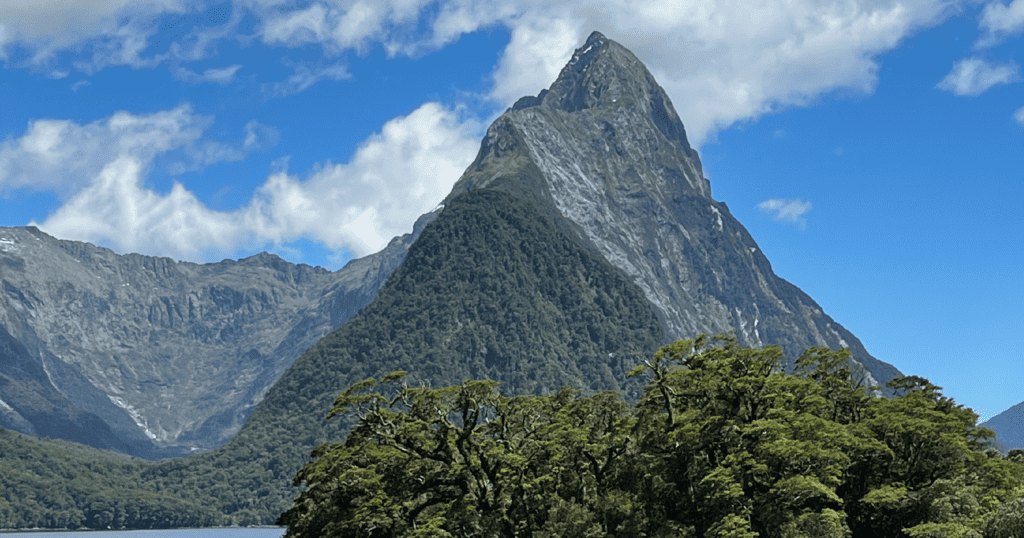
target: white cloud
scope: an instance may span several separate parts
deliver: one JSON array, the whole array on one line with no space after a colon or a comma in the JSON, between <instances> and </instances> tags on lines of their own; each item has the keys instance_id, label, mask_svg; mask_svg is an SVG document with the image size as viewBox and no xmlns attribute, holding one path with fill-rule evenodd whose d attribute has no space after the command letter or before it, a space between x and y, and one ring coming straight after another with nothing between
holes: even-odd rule
<instances>
[{"instance_id":1,"label":"white cloud","mask_svg":"<svg viewBox=\"0 0 1024 538\"><path fill-rule=\"evenodd\" d=\"M347 49L364 50L369 43L375 41L382 42L400 37L405 26L417 21L421 10L431 2L427 0L334 0L314 3L308 6L291 11L277 9L279 2L272 0L268 2L254 2L254 8L263 12L264 20L262 35L265 42L273 44L278 43L293 47L314 43L323 44L331 53Z\"/></svg>"},{"instance_id":2,"label":"white cloud","mask_svg":"<svg viewBox=\"0 0 1024 538\"><path fill-rule=\"evenodd\" d=\"M236 64L224 68L216 69L215 68L207 69L201 74L196 73L188 69L179 67L174 70L174 75L179 79L190 83L211 82L223 85L229 84L234 78L235 73L243 66Z\"/></svg>"},{"instance_id":3,"label":"white cloud","mask_svg":"<svg viewBox=\"0 0 1024 538\"><path fill-rule=\"evenodd\" d=\"M474 157L483 126L437 104L428 102L407 116L392 119L380 131L363 142L348 164L323 164L303 181L282 170L272 173L247 205L230 212L211 210L179 182L166 195L144 187L146 174L157 154L183 148L194 166L243 157L245 151L261 148L276 141L276 130L250 121L240 149L199 139L210 120L193 114L187 106L142 117L121 113L83 127L68 121L36 121L21 139L9 142L0 150L0 169L16 172L0 178L0 186L57 190L68 189L64 182L73 175L79 183L66 194L66 202L37 227L55 236L106 245L120 252L137 252L197 261L213 261L245 251L266 248L287 248L288 243L303 238L320 241L331 248L344 248L359 256L381 249L394 236L409 232L414 218L436 207Z\"/></svg>"},{"instance_id":4,"label":"white cloud","mask_svg":"<svg viewBox=\"0 0 1024 538\"><path fill-rule=\"evenodd\" d=\"M1024 31L1024 0L1013 0L1008 4L1003 4L1000 0L996 0L991 2L984 8L979 25L985 33L975 44L975 48L985 48L996 44L1007 37Z\"/></svg>"},{"instance_id":5,"label":"white cloud","mask_svg":"<svg viewBox=\"0 0 1024 538\"><path fill-rule=\"evenodd\" d=\"M445 109L435 103L427 103L407 116L393 119L361 145L348 164L327 163L305 180L300 181L283 172L273 174L261 188L244 214L245 227L255 231L257 236L276 243L282 243L301 237L316 239L331 247L345 246L359 257L379 250L394 236L409 232L411 224L418 216L431 210L444 198L472 160L478 147L482 126L473 121L460 122L456 113Z\"/></svg>"},{"instance_id":6,"label":"white cloud","mask_svg":"<svg viewBox=\"0 0 1024 538\"><path fill-rule=\"evenodd\" d=\"M31 122L24 136L0 142L0 192L18 189L53 191L64 197L75 194L93 181L112 162L123 156L131 156L139 162L148 164L159 154L179 149L186 159L171 160L167 171L173 175L194 171L218 162L243 160L250 151L264 150L277 143L279 136L274 128L251 121L246 125L244 135L237 146L201 139L202 133L214 122L212 117L194 114L190 105L184 104L173 109L149 114L136 115L123 111L82 126L67 120L36 120Z\"/></svg>"},{"instance_id":7,"label":"white cloud","mask_svg":"<svg viewBox=\"0 0 1024 538\"><path fill-rule=\"evenodd\" d=\"M593 28L631 49L645 62L668 92L696 146L722 128L782 107L809 104L819 95L836 90L873 91L877 76L877 57L897 46L902 39L945 18L956 4L951 0L842 0L834 2L815 0L776 0L753 4L742 0L634 2L587 0L554 3L537 0L449 0L440 2L435 16L428 24L432 34L416 38L404 37L410 13L424 2L404 1L405 11L396 10L397 2L383 2L362 18L363 26L349 27L342 22L363 12L363 3L325 2L291 12L279 9L264 27L264 40L293 46L320 42L328 50L363 47L369 41L380 40L389 52L414 55L456 40L461 34L499 23L511 28L512 38L495 71L491 97L506 107L525 94L534 94L551 83L573 51Z\"/></svg>"},{"instance_id":8,"label":"white cloud","mask_svg":"<svg viewBox=\"0 0 1024 538\"><path fill-rule=\"evenodd\" d=\"M56 51L92 43L93 59L74 64L87 72L110 64L149 68L165 60L189 61L207 57L217 39L237 38L242 12L251 10L259 20L258 35L266 44L293 47L320 45L329 55L351 49L362 52L378 42L391 54L417 55L452 42L463 34L500 23L510 29L513 37L494 72L493 98L503 106L549 85L565 61L590 30L597 29L631 49L645 62L667 91L686 126L691 142L698 146L722 128L784 107L806 105L822 94L837 90L872 91L877 79L878 57L921 29L936 24L955 10L958 0L767 0L756 4L743 0L663 0L644 3L600 0L543 1L536 0L326 0L303 4L278 0L240 0L232 10L230 20L215 28L200 28L171 43L167 53L144 57L145 47L159 29L152 23L159 15L196 10L178 0L127 1L70 0L46 3L45 18L28 9L0 16L0 43L17 40L36 49L35 60L44 61ZM350 75L342 64L319 67L299 66L289 80L264 87L269 95L290 95L324 79L342 80ZM1024 0L1015 0L1007 6L990 4L983 22L993 31L1010 31L1001 15L1016 17Z\"/></svg>"},{"instance_id":9,"label":"white cloud","mask_svg":"<svg viewBox=\"0 0 1024 538\"><path fill-rule=\"evenodd\" d=\"M71 89L76 92L80 87L91 85L90 81L84 80L80 80L71 85Z\"/></svg>"},{"instance_id":10,"label":"white cloud","mask_svg":"<svg viewBox=\"0 0 1024 538\"><path fill-rule=\"evenodd\" d=\"M806 227L806 222L805 215L813 208L810 202L797 199L769 199L758 204L758 208L764 213L773 215L774 220L793 223L802 228Z\"/></svg>"},{"instance_id":11,"label":"white cloud","mask_svg":"<svg viewBox=\"0 0 1024 538\"><path fill-rule=\"evenodd\" d=\"M124 253L131 252L172 257L185 260L203 260L231 250L246 239L229 214L210 210L178 182L165 196L141 187L146 163L135 156L119 155L102 169L85 189L79 192L41 223L31 223L51 235L105 245Z\"/></svg>"},{"instance_id":12,"label":"white cloud","mask_svg":"<svg viewBox=\"0 0 1024 538\"><path fill-rule=\"evenodd\" d=\"M346 66L339 64L312 67L304 63L294 65L294 72L286 81L263 85L262 90L266 96L283 97L299 93L307 89L321 80L329 79L337 81L351 78Z\"/></svg>"},{"instance_id":13,"label":"white cloud","mask_svg":"<svg viewBox=\"0 0 1024 538\"><path fill-rule=\"evenodd\" d=\"M0 10L0 56L7 57L6 45L18 40L36 50L31 62L38 64L45 62L60 50L72 48L98 35L108 35L116 31L118 18L130 12L133 4L147 11L161 11L166 8L173 12L173 5L162 6L154 2L133 2L129 0L98 1L93 0L33 2L4 1Z\"/></svg>"},{"instance_id":14,"label":"white cloud","mask_svg":"<svg viewBox=\"0 0 1024 538\"><path fill-rule=\"evenodd\" d=\"M950 73L941 81L937 84L937 88L953 93L959 96L977 96L996 85L1010 83L1019 80L1018 67L1014 64L994 65L980 58L974 57L957 62Z\"/></svg>"},{"instance_id":15,"label":"white cloud","mask_svg":"<svg viewBox=\"0 0 1024 538\"><path fill-rule=\"evenodd\" d=\"M1020 125L1024 128L1024 107L1022 107L1016 111L1013 116L1014 120Z\"/></svg>"},{"instance_id":16,"label":"white cloud","mask_svg":"<svg viewBox=\"0 0 1024 538\"><path fill-rule=\"evenodd\" d=\"M134 155L141 162L149 162L157 154L180 148L192 147L212 121L209 117L193 114L190 105L181 105L171 110L145 115L135 115L121 111L107 118L83 125L66 120L36 120L29 123L26 133L20 138L0 141L0 191L24 188L35 190L51 190L63 195L76 192L87 184L120 155Z\"/></svg>"},{"instance_id":17,"label":"white cloud","mask_svg":"<svg viewBox=\"0 0 1024 538\"><path fill-rule=\"evenodd\" d=\"M557 77L563 66L570 60L573 50L580 45L579 38L585 30L577 24L558 18L543 18L528 24L523 24L513 29L510 42L503 53L494 75L495 86L491 94L493 98L509 106L522 96L538 94L540 90L548 87Z\"/></svg>"}]
</instances>

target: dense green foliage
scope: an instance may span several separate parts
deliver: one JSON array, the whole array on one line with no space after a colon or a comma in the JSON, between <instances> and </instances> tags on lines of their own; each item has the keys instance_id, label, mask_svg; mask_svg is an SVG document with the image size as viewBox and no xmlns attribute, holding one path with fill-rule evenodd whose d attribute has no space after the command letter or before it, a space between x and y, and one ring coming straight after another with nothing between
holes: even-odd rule
<instances>
[{"instance_id":1,"label":"dense green foliage","mask_svg":"<svg viewBox=\"0 0 1024 538\"><path fill-rule=\"evenodd\" d=\"M138 472L124 479L125 484L215 510L226 524L273 523L299 492L290 481L319 443L343 439L354 421L324 419L338 392L357 381L399 369L410 371L409 380L429 386L448 386L475 377L499 380L507 393L542 394L568 384L588 394L609 389L621 390L631 402L640 397L642 382L625 374L663 344L664 334L647 299L629 279L530 204L503 192L479 189L450 200L441 215L424 229L400 268L391 275L373 303L304 353L271 389L238 435L220 449L185 458L138 466ZM50 526L42 513L0 488L0 498L9 498L26 515L19 524ZM84 496L70 505L82 510ZM98 473L120 475L106 468Z\"/></svg>"},{"instance_id":2,"label":"dense green foliage","mask_svg":"<svg viewBox=\"0 0 1024 538\"><path fill-rule=\"evenodd\" d=\"M852 380L846 352L812 348L799 359L797 375L782 373L779 348L743 349L726 336L714 347L703 337L666 346L632 373L650 376L642 399L632 408L611 391L585 397L569 387L550 395L504 396L494 381L470 381L438 390L408 384L404 371L354 385L337 399L331 415L356 416L358 423L344 443L322 444L294 480L308 487L281 518L289 537L538 536L853 537L1019 537L1024 524L1024 466L1019 451L1006 458L982 447L990 431L975 427L977 416L940 393L939 388L918 377L902 377L890 382L897 398L871 398Z\"/></svg>"},{"instance_id":3,"label":"dense green foliage","mask_svg":"<svg viewBox=\"0 0 1024 538\"><path fill-rule=\"evenodd\" d=\"M226 521L214 510L180 496L160 492L137 482L139 474L153 463L111 452L103 451L64 441L41 441L0 428L0 510L0 529L41 527L50 528L159 528L218 525Z\"/></svg>"}]
</instances>

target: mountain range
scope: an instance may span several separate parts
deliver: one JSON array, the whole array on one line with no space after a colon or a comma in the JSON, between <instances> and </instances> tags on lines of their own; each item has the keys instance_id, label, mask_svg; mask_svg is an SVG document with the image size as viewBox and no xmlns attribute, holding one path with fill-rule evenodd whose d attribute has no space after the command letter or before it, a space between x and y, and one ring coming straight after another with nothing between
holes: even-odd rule
<instances>
[{"instance_id":1,"label":"mountain range","mask_svg":"<svg viewBox=\"0 0 1024 538\"><path fill-rule=\"evenodd\" d=\"M34 228L0 228L0 343L0 426L35 435L55 437L150 458L178 455L219 446L235 434L270 387L302 352L373 300L387 276L401 263L409 246L433 215L423 216L410 234L394 239L383 251L351 262L337 272L289 263L267 252L241 260L202 265L134 254L124 255L86 243L58 240Z\"/></svg>"},{"instance_id":2,"label":"mountain range","mask_svg":"<svg viewBox=\"0 0 1024 538\"><path fill-rule=\"evenodd\" d=\"M438 210L419 218L412 233L395 239L381 252L349 263L337 272L287 262L269 254L205 265L114 252L88 244L54 239L33 228L0 228L0 425L28 434L61 438L150 458L193 452L205 453L159 463L144 475L164 494L174 491L231 515L248 509L265 523L286 507L295 490L287 482L317 444L342 437L351 422L323 418L337 394L354 383L399 369L408 371L410 382L440 387L470 378L496 378L509 393L544 393L568 384L590 393L614 388L635 401L640 387L625 374L664 343L701 334L733 333L740 344L757 347L780 344L788 370L807 347L850 348L853 372L867 385L882 386L901 372L868 354L861 342L794 285L775 275L767 258L724 203L714 200L699 159L667 95L640 61L626 48L594 31L547 90L519 100L489 127L476 157ZM239 491L266 491L244 503L197 482L199 473L213 470Z\"/></svg>"}]
</instances>

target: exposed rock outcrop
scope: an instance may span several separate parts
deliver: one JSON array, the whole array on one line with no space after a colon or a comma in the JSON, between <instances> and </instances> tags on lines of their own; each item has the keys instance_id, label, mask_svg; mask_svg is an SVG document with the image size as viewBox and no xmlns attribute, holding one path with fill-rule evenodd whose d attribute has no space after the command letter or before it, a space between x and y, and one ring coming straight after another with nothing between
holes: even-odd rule
<instances>
[{"instance_id":1,"label":"exposed rock outcrop","mask_svg":"<svg viewBox=\"0 0 1024 538\"><path fill-rule=\"evenodd\" d=\"M236 432L269 388L303 351L372 301L387 277L402 261L411 243L434 214L422 216L413 233L394 239L382 252L351 262L338 272L290 263L266 252L242 260L198 265L134 254L124 255L86 243L57 240L34 228L0 228L0 329L10 342L8 357L18 357L19 368L9 359L0 370L0 425L24 432L76 440L103 448L113 448L152 458L219 446ZM52 416L39 414L41 409L66 409L104 424L122 444L109 440L103 442L52 426Z\"/></svg>"}]
</instances>

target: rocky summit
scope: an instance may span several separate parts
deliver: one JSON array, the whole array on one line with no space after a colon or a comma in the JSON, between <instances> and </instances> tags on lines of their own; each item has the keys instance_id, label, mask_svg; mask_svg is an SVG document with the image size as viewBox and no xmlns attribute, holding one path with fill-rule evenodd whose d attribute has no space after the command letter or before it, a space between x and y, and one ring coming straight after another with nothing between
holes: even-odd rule
<instances>
[{"instance_id":1,"label":"rocky summit","mask_svg":"<svg viewBox=\"0 0 1024 538\"><path fill-rule=\"evenodd\" d=\"M33 227L0 229L0 425L29 434L66 439L146 457L160 457L218 446L234 435L270 387L303 351L372 301L386 278L403 260L409 246L433 215L422 217L412 234L397 238L381 252L349 263L337 272L287 262L266 252L246 259L209 264L196 264L134 254L124 255L86 243L58 240Z\"/></svg>"},{"instance_id":2,"label":"rocky summit","mask_svg":"<svg viewBox=\"0 0 1024 538\"><path fill-rule=\"evenodd\" d=\"M894 367L871 357L857 338L829 316L802 290L774 274L767 258L724 203L713 200L696 151L689 145L685 130L667 95L640 61L624 47L595 31L573 56L552 85L534 97L523 97L491 125L475 160L455 186L451 198L467 190L484 187L504 190L531 200L566 219L574 231L637 284L657 310L669 340L733 331L740 343L749 346L780 345L790 363L807 347L849 348L858 363L857 371L869 385L882 384L900 374Z\"/></svg>"}]
</instances>

